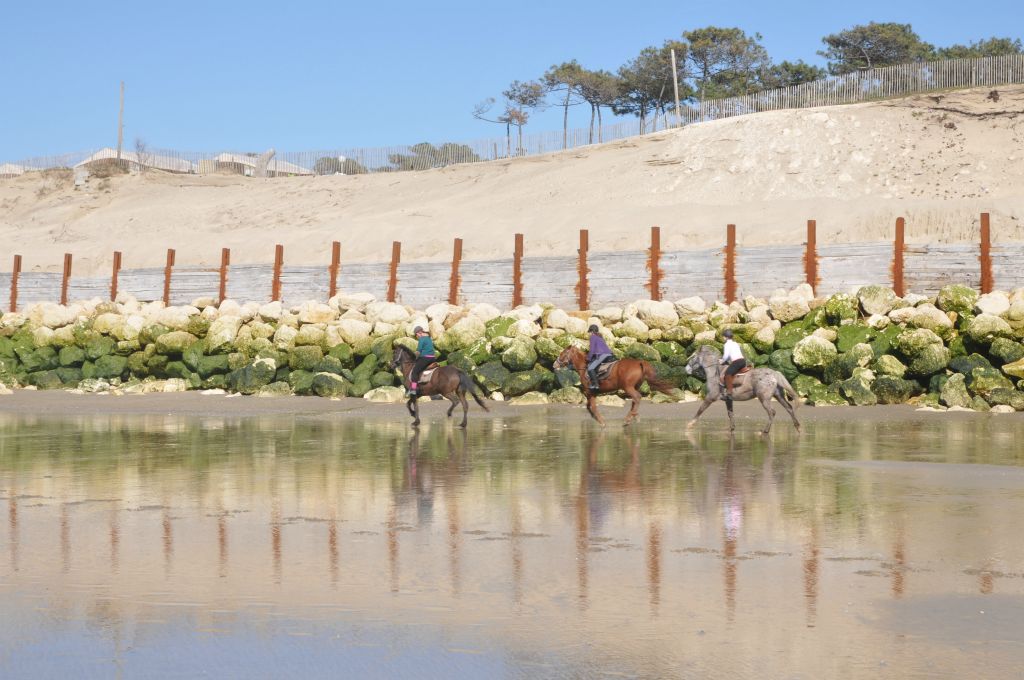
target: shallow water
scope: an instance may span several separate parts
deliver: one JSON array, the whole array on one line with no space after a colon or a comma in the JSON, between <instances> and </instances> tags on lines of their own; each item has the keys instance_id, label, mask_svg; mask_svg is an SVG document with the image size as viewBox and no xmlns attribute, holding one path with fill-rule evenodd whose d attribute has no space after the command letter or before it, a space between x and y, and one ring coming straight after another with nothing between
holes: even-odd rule
<instances>
[{"instance_id":1,"label":"shallow water","mask_svg":"<svg viewBox=\"0 0 1024 680\"><path fill-rule=\"evenodd\" d=\"M766 441L746 422L732 441L711 420L689 439L669 420L645 422L630 433L610 427L603 433L575 417L534 415L474 420L466 434L434 419L415 437L403 422L347 417L186 418L169 416L0 417L0 677L13 677L602 677L797 678L1018 677L1024 664L1024 546L1017 523L1024 512L1024 420L981 416L961 420L808 422L802 438L782 426Z\"/></svg>"}]
</instances>

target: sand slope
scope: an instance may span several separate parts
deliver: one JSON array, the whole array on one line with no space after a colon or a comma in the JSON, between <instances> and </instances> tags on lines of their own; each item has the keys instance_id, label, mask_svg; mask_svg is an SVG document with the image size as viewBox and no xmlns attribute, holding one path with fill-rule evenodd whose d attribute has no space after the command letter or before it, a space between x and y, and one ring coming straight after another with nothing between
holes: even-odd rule
<instances>
[{"instance_id":1,"label":"sand slope","mask_svg":"<svg viewBox=\"0 0 1024 680\"><path fill-rule=\"evenodd\" d=\"M510 256L514 232L525 232L527 254L573 254L581 226L589 228L592 250L636 249L646 247L649 225L661 225L665 249L720 245L726 222L736 222L741 244L802 243L806 218L818 219L820 242L890 239L895 215L906 215L910 241L956 241L976 238L978 212L991 211L996 240L1024 240L1024 87L1001 88L996 98L984 89L849 106L766 113L544 156L390 175L257 179L232 176L181 176L158 173L92 180L76 190L68 177L32 175L0 181L0 233L8 251L23 254L26 269L58 269L64 252L75 254L75 274L107 273L113 249L124 251L124 267L161 266L167 246L177 248L178 264L218 264L221 246L231 247L233 263L272 261L274 243L285 245L286 262L309 264L328 261L331 240L341 240L344 261L385 261L390 256L392 239L403 241L403 261L449 258L454 236L464 237L466 260Z\"/></svg>"}]
</instances>

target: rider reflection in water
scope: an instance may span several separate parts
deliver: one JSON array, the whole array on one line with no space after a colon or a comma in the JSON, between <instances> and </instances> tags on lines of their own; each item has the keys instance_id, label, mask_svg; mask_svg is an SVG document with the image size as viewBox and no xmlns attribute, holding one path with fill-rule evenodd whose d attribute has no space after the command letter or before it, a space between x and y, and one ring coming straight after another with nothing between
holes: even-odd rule
<instances>
[{"instance_id":1,"label":"rider reflection in water","mask_svg":"<svg viewBox=\"0 0 1024 680\"><path fill-rule=\"evenodd\" d=\"M726 340L723 349L722 364L727 366L724 379L724 384L726 392L725 400L731 402L733 395L733 382L736 374L742 370L747 364L739 344L733 340L733 332L730 328L723 332L723 336Z\"/></svg>"},{"instance_id":2,"label":"rider reflection in water","mask_svg":"<svg viewBox=\"0 0 1024 680\"><path fill-rule=\"evenodd\" d=\"M409 397L417 394L417 387L418 381L424 369L436 360L437 356L432 340L426 330L419 326L414 328L414 335L418 338L417 351L417 358L410 373Z\"/></svg>"}]
</instances>

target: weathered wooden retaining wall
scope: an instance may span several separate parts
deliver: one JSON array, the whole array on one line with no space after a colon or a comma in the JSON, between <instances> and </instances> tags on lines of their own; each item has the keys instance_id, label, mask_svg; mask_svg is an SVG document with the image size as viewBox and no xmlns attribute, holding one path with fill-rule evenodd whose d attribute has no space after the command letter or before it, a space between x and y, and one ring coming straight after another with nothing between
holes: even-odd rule
<instances>
[{"instance_id":1,"label":"weathered wooden retaining wall","mask_svg":"<svg viewBox=\"0 0 1024 680\"><path fill-rule=\"evenodd\" d=\"M708 300L734 300L747 295L768 296L775 290L809 282L820 296L849 290L868 284L890 284L899 292L933 294L949 282L965 284L986 291L1024 287L1024 243L991 244L988 214L983 214L977 243L906 245L904 219L897 219L893 242L818 245L814 220L808 221L806 242L796 245L738 247L735 226L728 224L722 248L661 252L659 227L651 227L650 246L645 250L590 253L588 231L580 231L580 245L575 256L528 256L522 236L517 235L511 259L462 262L462 239L456 239L451 262L401 263L401 243L395 243L389 263L342 263L339 243L334 242L330 265L287 265L283 247L277 245L274 264L230 265L230 251L223 249L220 268L177 266L173 249L169 250L164 268L120 269L121 253L114 253L111 277L74 277L72 256L65 255L63 273L21 272L22 258L15 254L12 271L0 274L0 290L10 291L9 310L44 301L58 302L96 297L111 298L123 290L144 301L164 300L171 304L186 304L199 297L263 302L281 298L287 305L308 300L327 300L335 291L364 292L421 309L437 302L488 302L504 310L519 302L548 302L564 308L586 309L647 298L672 300L697 294Z\"/></svg>"}]
</instances>

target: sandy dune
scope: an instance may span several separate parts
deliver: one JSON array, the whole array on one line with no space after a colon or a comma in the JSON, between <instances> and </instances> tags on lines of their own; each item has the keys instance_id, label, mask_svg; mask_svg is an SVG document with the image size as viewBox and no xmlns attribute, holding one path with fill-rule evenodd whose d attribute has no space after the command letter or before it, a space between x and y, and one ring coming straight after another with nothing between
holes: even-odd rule
<instances>
[{"instance_id":1,"label":"sandy dune","mask_svg":"<svg viewBox=\"0 0 1024 680\"><path fill-rule=\"evenodd\" d=\"M271 261L275 242L285 245L286 262L308 264L328 262L331 240L341 240L344 261L387 261L393 240L403 241L403 261L448 259L456 236L464 238L466 260L511 256L514 232L525 233L527 255L575 253L578 228L588 227L592 250L645 248L651 224L663 227L663 248L721 245L726 222L736 222L741 244L801 243L807 218L818 219L820 243L890 239L895 216L906 215L910 241L958 241L975 239L979 211L991 212L995 240L1024 240L1024 87L1001 88L996 96L984 89L849 106L765 113L550 155L391 175L256 179L233 176L184 176L159 173L92 180L77 190L68 177L35 174L0 181L0 233L8 251L23 254L25 270L58 269L65 251L75 254L75 274L108 273L113 249L124 251L124 267L160 266L167 247L176 247L179 265L217 265L221 247L231 247L233 263Z\"/></svg>"}]
</instances>

